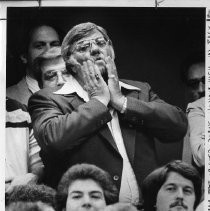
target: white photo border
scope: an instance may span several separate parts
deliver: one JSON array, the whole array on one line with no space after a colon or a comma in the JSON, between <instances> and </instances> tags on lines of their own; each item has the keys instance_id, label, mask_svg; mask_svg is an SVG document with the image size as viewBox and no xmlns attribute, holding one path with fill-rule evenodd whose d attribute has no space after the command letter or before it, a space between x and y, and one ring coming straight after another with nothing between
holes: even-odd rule
<instances>
[{"instance_id":1,"label":"white photo border","mask_svg":"<svg viewBox=\"0 0 210 211\"><path fill-rule=\"evenodd\" d=\"M1 114L0 123L0 132L2 140L4 140L5 134L5 110L6 76L6 40L7 18L7 7L68 7L74 6L81 7L91 6L94 7L157 7L202 7L206 8L206 74L206 106L205 110L206 114L205 123L205 134L206 140L205 151L206 155L205 160L206 164L205 173L205 197L204 210L210 210L210 1L208 0L113 0L62 0L58 1L54 0L44 0L36 1L32 0L26 1L10 1L7 0L0 2L0 116ZM0 191L0 211L5 209L4 181L4 171L0 171L0 186L2 191ZM4 169L5 152L4 147L5 149L4 141L2 141L0 151L0 170Z\"/></svg>"}]
</instances>

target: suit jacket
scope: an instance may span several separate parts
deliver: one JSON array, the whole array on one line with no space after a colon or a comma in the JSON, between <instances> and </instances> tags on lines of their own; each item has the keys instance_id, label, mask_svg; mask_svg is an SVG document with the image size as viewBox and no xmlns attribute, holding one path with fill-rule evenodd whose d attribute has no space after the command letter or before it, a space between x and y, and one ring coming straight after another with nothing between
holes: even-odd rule
<instances>
[{"instance_id":1,"label":"suit jacket","mask_svg":"<svg viewBox=\"0 0 210 211\"><path fill-rule=\"evenodd\" d=\"M18 83L14 85L7 88L6 91L6 96L7 96L18 101L23 104L28 105L28 101L32 94L32 93L29 89L27 84L26 81L25 77L23 77Z\"/></svg>"},{"instance_id":2,"label":"suit jacket","mask_svg":"<svg viewBox=\"0 0 210 211\"><path fill-rule=\"evenodd\" d=\"M56 187L63 173L71 166L77 163L89 163L94 164L109 172L118 188L120 187L123 161L111 134L107 124L112 118L107 107L96 99L92 99L85 103L76 93L64 95L57 95L52 92L56 90L44 89L34 94L29 101L29 111L32 117L35 136L41 148L41 156L45 165L46 175L45 182L52 187ZM122 93L128 97L126 114L118 114L125 147L139 185L148 174L157 167L157 161L154 142L154 136L165 142L181 141L187 130L187 122L185 114L177 107L167 104L155 94L147 83L131 81L123 81L126 83L137 87L141 89L140 91L127 90L122 88Z\"/></svg>"}]
</instances>

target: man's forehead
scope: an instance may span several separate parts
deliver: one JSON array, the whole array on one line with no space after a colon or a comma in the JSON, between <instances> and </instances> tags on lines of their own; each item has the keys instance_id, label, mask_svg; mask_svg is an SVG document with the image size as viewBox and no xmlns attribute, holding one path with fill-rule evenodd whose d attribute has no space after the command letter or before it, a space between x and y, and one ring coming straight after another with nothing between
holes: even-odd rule
<instances>
[{"instance_id":1,"label":"man's forehead","mask_svg":"<svg viewBox=\"0 0 210 211\"><path fill-rule=\"evenodd\" d=\"M61 69L66 68L65 62L64 61L62 57L57 57L59 58L56 58L44 61L42 65L42 69L48 70L49 69Z\"/></svg>"},{"instance_id":2,"label":"man's forehead","mask_svg":"<svg viewBox=\"0 0 210 211\"><path fill-rule=\"evenodd\" d=\"M194 64L190 66L188 73L188 78L191 79L195 78L199 78L205 75L205 63L196 63L198 64Z\"/></svg>"},{"instance_id":3,"label":"man's forehead","mask_svg":"<svg viewBox=\"0 0 210 211\"><path fill-rule=\"evenodd\" d=\"M188 179L184 177L180 174L176 172L172 172L174 171L170 172L169 172L165 182L163 185L173 184L177 185L186 186L194 187L194 186L191 180Z\"/></svg>"},{"instance_id":4,"label":"man's forehead","mask_svg":"<svg viewBox=\"0 0 210 211\"><path fill-rule=\"evenodd\" d=\"M59 40L59 37L57 32L52 27L48 26L41 26L37 28L33 31L31 38L31 41L35 42L36 40L36 42L40 41L55 40Z\"/></svg>"},{"instance_id":5,"label":"man's forehead","mask_svg":"<svg viewBox=\"0 0 210 211\"><path fill-rule=\"evenodd\" d=\"M69 194L71 192L80 191L78 192L92 191L103 192L102 188L101 187L98 183L91 179L87 179L83 180L81 179L80 179L73 181L70 185L68 190Z\"/></svg>"},{"instance_id":6,"label":"man's forehead","mask_svg":"<svg viewBox=\"0 0 210 211\"><path fill-rule=\"evenodd\" d=\"M96 29L92 30L91 32L84 36L80 39L75 42L79 43L77 42L82 42L86 40L95 39L99 37L104 37L102 33Z\"/></svg>"}]
</instances>

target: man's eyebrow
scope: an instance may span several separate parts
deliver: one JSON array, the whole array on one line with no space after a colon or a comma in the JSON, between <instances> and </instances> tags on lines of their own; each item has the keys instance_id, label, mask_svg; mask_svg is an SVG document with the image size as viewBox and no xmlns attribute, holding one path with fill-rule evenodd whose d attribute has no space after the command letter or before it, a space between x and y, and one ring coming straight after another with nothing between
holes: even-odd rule
<instances>
[{"instance_id":1,"label":"man's eyebrow","mask_svg":"<svg viewBox=\"0 0 210 211\"><path fill-rule=\"evenodd\" d=\"M100 191L90 191L91 194L102 194L100 195L104 194Z\"/></svg>"},{"instance_id":2,"label":"man's eyebrow","mask_svg":"<svg viewBox=\"0 0 210 211\"><path fill-rule=\"evenodd\" d=\"M47 42L43 41L36 41L32 43L34 44L32 45L41 44L45 44Z\"/></svg>"},{"instance_id":3,"label":"man's eyebrow","mask_svg":"<svg viewBox=\"0 0 210 211\"><path fill-rule=\"evenodd\" d=\"M69 193L70 194L81 194L82 192L83 191L74 190Z\"/></svg>"},{"instance_id":4,"label":"man's eyebrow","mask_svg":"<svg viewBox=\"0 0 210 211\"><path fill-rule=\"evenodd\" d=\"M174 186L177 184L175 183L167 183L163 185L166 186L171 186L169 185Z\"/></svg>"},{"instance_id":5,"label":"man's eyebrow","mask_svg":"<svg viewBox=\"0 0 210 211\"><path fill-rule=\"evenodd\" d=\"M173 183L168 183L163 186L177 186L179 184ZM185 185L182 187L194 189L194 187L189 185Z\"/></svg>"}]
</instances>

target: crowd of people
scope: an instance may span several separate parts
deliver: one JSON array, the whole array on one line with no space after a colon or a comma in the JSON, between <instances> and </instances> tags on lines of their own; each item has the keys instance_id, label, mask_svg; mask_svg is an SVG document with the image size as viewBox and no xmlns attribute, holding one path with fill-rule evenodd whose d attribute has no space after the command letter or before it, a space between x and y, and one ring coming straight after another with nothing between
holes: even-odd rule
<instances>
[{"instance_id":1,"label":"crowd of people","mask_svg":"<svg viewBox=\"0 0 210 211\"><path fill-rule=\"evenodd\" d=\"M187 210L192 211L200 209L203 198L203 189L202 185L203 177L205 137L204 123L205 64L203 60L188 62L182 75L190 93L194 96L194 102L190 101L186 113L181 109L162 100L152 89L148 83L144 82L119 79L118 72L115 62L115 53L113 44L105 29L93 23L87 22L72 27L63 39L53 27L44 23L33 26L28 34L28 39L25 43L25 49L21 57L26 66L26 74L19 83L7 88L6 111L6 157L5 196L6 210L11 211L17 210L72 211L87 210L102 211L139 210L150 211ZM158 166L155 145L155 138L164 143L180 142L188 134L192 153L192 164L179 160L172 161L162 167Z\"/></svg>"}]
</instances>

